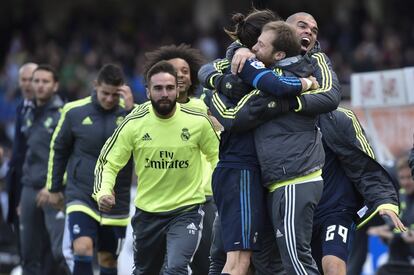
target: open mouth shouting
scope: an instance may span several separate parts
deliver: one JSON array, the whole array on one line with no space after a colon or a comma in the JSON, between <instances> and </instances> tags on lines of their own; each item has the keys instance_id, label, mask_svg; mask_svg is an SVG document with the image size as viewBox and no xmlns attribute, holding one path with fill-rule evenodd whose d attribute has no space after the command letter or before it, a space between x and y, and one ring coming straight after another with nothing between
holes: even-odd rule
<instances>
[{"instance_id":1,"label":"open mouth shouting","mask_svg":"<svg viewBox=\"0 0 414 275\"><path fill-rule=\"evenodd\" d=\"M302 37L300 42L301 42L302 47L306 49L308 48L311 42L311 40L307 37Z\"/></svg>"}]
</instances>

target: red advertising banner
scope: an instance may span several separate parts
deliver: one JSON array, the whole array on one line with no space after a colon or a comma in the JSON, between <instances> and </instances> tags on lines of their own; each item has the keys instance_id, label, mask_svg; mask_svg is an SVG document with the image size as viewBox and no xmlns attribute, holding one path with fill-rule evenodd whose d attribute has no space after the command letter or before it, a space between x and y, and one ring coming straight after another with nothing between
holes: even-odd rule
<instances>
[{"instance_id":1,"label":"red advertising banner","mask_svg":"<svg viewBox=\"0 0 414 275\"><path fill-rule=\"evenodd\" d=\"M384 144L395 157L407 151L413 147L414 123L414 105L406 105L408 106L375 108L362 108L352 107L367 132L374 138L378 138L381 143Z\"/></svg>"}]
</instances>

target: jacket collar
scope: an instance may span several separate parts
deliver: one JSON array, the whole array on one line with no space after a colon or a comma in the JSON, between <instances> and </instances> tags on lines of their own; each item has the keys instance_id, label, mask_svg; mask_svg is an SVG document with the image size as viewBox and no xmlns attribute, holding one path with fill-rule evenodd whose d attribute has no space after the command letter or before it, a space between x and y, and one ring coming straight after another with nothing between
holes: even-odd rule
<instances>
[{"instance_id":1,"label":"jacket collar","mask_svg":"<svg viewBox=\"0 0 414 275\"><path fill-rule=\"evenodd\" d=\"M290 57L277 61L275 64L276 67L284 67L290 65L299 61L299 60L303 57L299 55L297 56Z\"/></svg>"},{"instance_id":2,"label":"jacket collar","mask_svg":"<svg viewBox=\"0 0 414 275\"><path fill-rule=\"evenodd\" d=\"M315 41L315 43L314 47L307 52L308 55L311 55L322 51L321 48L320 43L319 41Z\"/></svg>"}]
</instances>

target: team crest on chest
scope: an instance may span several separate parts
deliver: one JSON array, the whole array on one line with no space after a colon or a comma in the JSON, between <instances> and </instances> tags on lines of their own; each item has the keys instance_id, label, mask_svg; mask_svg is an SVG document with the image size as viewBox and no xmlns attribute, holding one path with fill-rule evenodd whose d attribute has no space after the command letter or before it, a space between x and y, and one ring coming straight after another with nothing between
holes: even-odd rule
<instances>
[{"instance_id":1,"label":"team crest on chest","mask_svg":"<svg viewBox=\"0 0 414 275\"><path fill-rule=\"evenodd\" d=\"M44 122L43 124L45 128L50 128L51 124L52 126L53 121L52 117L48 117Z\"/></svg>"},{"instance_id":2,"label":"team crest on chest","mask_svg":"<svg viewBox=\"0 0 414 275\"><path fill-rule=\"evenodd\" d=\"M181 139L184 141L188 141L189 140L191 135L190 134L188 129L187 128L183 128L182 131L181 135Z\"/></svg>"}]
</instances>

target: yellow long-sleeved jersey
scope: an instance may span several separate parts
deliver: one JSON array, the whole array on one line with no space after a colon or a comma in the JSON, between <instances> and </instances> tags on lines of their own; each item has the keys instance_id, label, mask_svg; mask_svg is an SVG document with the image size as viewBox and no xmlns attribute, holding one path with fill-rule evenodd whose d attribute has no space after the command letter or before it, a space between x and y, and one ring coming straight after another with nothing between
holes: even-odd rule
<instances>
[{"instance_id":1,"label":"yellow long-sleeved jersey","mask_svg":"<svg viewBox=\"0 0 414 275\"><path fill-rule=\"evenodd\" d=\"M203 187L201 153L205 155L207 160L214 168L218 160L218 138L208 117L204 114L181 107L178 103L173 117L166 119L159 118L155 113L150 103L137 107L130 113L107 141L102 150L95 169L95 179L93 196L98 202L101 197L112 193L117 173L126 163L132 153L134 160L136 173L139 179L135 201L136 207L145 211L155 213L171 211L186 206L205 202L205 194Z\"/></svg>"}]
</instances>

